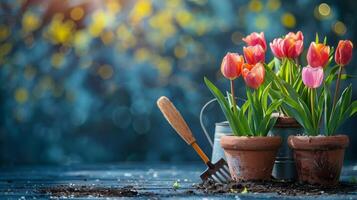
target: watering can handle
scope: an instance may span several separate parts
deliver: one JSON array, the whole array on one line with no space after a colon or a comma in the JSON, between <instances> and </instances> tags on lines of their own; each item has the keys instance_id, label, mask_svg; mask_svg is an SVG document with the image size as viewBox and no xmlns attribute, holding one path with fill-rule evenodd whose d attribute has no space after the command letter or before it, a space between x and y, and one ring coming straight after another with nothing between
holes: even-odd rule
<instances>
[{"instance_id":1,"label":"watering can handle","mask_svg":"<svg viewBox=\"0 0 357 200\"><path fill-rule=\"evenodd\" d=\"M205 126L204 127L203 118L203 114L206 109L207 106L216 101L218 100L216 98L212 98L214 99L209 100L202 108L200 112L200 117L199 115L200 123L201 127L204 133L212 148L213 148L213 142ZM234 98L240 100L245 101L245 99L237 97Z\"/></svg>"},{"instance_id":2,"label":"watering can handle","mask_svg":"<svg viewBox=\"0 0 357 200\"><path fill-rule=\"evenodd\" d=\"M204 133L212 148L213 148L213 142L210 136L210 135L207 130L205 126L204 127L203 118L203 114L207 106L211 104L213 102L218 100L216 98L212 98L214 99L209 100L202 108L200 112L200 117L199 115L200 123L201 127Z\"/></svg>"}]
</instances>

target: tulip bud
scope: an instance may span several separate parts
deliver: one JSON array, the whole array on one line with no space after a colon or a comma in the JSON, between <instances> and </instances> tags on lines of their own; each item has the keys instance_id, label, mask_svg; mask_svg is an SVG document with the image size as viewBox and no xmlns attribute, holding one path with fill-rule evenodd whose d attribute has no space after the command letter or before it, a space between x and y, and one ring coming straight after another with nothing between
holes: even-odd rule
<instances>
[{"instance_id":1,"label":"tulip bud","mask_svg":"<svg viewBox=\"0 0 357 200\"><path fill-rule=\"evenodd\" d=\"M228 52L224 58L223 58L221 66L221 73L228 79L233 80L241 75L241 73L242 65L244 64L244 60L243 57L236 53L232 53Z\"/></svg>"},{"instance_id":2,"label":"tulip bud","mask_svg":"<svg viewBox=\"0 0 357 200\"><path fill-rule=\"evenodd\" d=\"M274 39L273 42L270 43L270 47L274 56L280 59L284 57L284 54L281 47L283 46L283 44L284 40L280 38L276 39Z\"/></svg>"},{"instance_id":3,"label":"tulip bud","mask_svg":"<svg viewBox=\"0 0 357 200\"><path fill-rule=\"evenodd\" d=\"M335 54L335 61L338 65L342 66L346 65L350 62L352 57L352 53L353 45L351 41L347 40L340 40L337 47Z\"/></svg>"},{"instance_id":4,"label":"tulip bud","mask_svg":"<svg viewBox=\"0 0 357 200\"><path fill-rule=\"evenodd\" d=\"M312 67L326 67L324 66L328 63L330 50L329 46L319 43L317 44L314 42L312 42L308 50L307 57L308 65Z\"/></svg>"},{"instance_id":5,"label":"tulip bud","mask_svg":"<svg viewBox=\"0 0 357 200\"><path fill-rule=\"evenodd\" d=\"M261 45L254 45L256 46L251 46L245 47L243 48L244 56L245 59L248 64L254 65L259 62L264 63L265 59L265 52Z\"/></svg>"},{"instance_id":6,"label":"tulip bud","mask_svg":"<svg viewBox=\"0 0 357 200\"><path fill-rule=\"evenodd\" d=\"M248 46L254 46L259 45L264 49L262 50L266 51L267 47L264 34L263 32L259 33L254 32L242 39L247 45Z\"/></svg>"},{"instance_id":7,"label":"tulip bud","mask_svg":"<svg viewBox=\"0 0 357 200\"><path fill-rule=\"evenodd\" d=\"M324 76L323 68L321 67L316 67L314 68L310 66L307 66L302 69L302 79L305 86L309 88L318 88L322 83Z\"/></svg>"},{"instance_id":8,"label":"tulip bud","mask_svg":"<svg viewBox=\"0 0 357 200\"><path fill-rule=\"evenodd\" d=\"M259 87L264 81L265 73L265 69L262 63L258 63L251 68L250 68L251 66L249 64L244 66L250 66L248 67L244 67L242 71L242 73L244 80L246 84L247 85L252 88L255 89L259 88Z\"/></svg>"}]
</instances>

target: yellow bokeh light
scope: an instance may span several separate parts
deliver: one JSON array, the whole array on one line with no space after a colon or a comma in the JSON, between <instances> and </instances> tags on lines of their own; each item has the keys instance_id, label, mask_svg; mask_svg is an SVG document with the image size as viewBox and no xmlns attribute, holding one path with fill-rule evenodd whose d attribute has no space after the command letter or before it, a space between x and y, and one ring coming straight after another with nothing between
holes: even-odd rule
<instances>
[{"instance_id":1,"label":"yellow bokeh light","mask_svg":"<svg viewBox=\"0 0 357 200\"><path fill-rule=\"evenodd\" d=\"M89 33L86 31L82 30L80 31L76 31L74 37L74 41L73 43L75 48L75 52L79 55L85 53L90 43L91 38Z\"/></svg>"},{"instance_id":2,"label":"yellow bokeh light","mask_svg":"<svg viewBox=\"0 0 357 200\"><path fill-rule=\"evenodd\" d=\"M347 31L347 29L344 23L340 21L337 21L333 26L333 30L336 34L340 36L344 35Z\"/></svg>"},{"instance_id":3,"label":"yellow bokeh light","mask_svg":"<svg viewBox=\"0 0 357 200\"><path fill-rule=\"evenodd\" d=\"M177 58L184 58L187 54L187 49L182 46L176 46L174 49L174 53Z\"/></svg>"},{"instance_id":4,"label":"yellow bokeh light","mask_svg":"<svg viewBox=\"0 0 357 200\"><path fill-rule=\"evenodd\" d=\"M47 33L51 41L55 44L67 44L71 42L72 41L75 30L75 25L73 21L69 20L63 21L64 17L63 14L56 14L53 18L48 28L48 32Z\"/></svg>"},{"instance_id":5,"label":"yellow bokeh light","mask_svg":"<svg viewBox=\"0 0 357 200\"><path fill-rule=\"evenodd\" d=\"M125 48L126 49L135 46L137 42L136 38L134 37L132 33L126 25L123 24L119 26L116 31L116 35L119 41L121 41L120 46L121 48Z\"/></svg>"},{"instance_id":6,"label":"yellow bokeh light","mask_svg":"<svg viewBox=\"0 0 357 200\"><path fill-rule=\"evenodd\" d=\"M70 13L71 18L76 21L77 21L83 18L84 14L84 11L82 7L76 7L72 9Z\"/></svg>"},{"instance_id":7,"label":"yellow bokeh light","mask_svg":"<svg viewBox=\"0 0 357 200\"><path fill-rule=\"evenodd\" d=\"M104 64L106 65L101 65L98 70L97 72L100 77L105 80L109 79L111 78L113 74L113 70L111 66Z\"/></svg>"},{"instance_id":8,"label":"yellow bokeh light","mask_svg":"<svg viewBox=\"0 0 357 200\"><path fill-rule=\"evenodd\" d=\"M151 54L149 50L146 48L140 48L136 50L134 54L135 61L136 60L140 62L143 62L149 59Z\"/></svg>"},{"instance_id":9,"label":"yellow bokeh light","mask_svg":"<svg viewBox=\"0 0 357 200\"><path fill-rule=\"evenodd\" d=\"M179 10L175 16L176 20L182 28L183 27L187 27L189 25L193 18L192 14L186 10L181 10L180 12Z\"/></svg>"},{"instance_id":10,"label":"yellow bokeh light","mask_svg":"<svg viewBox=\"0 0 357 200\"><path fill-rule=\"evenodd\" d=\"M131 20L135 23L140 21L144 18L150 15L151 15L152 11L152 5L150 0L141 0L137 1L132 10L130 14L131 18Z\"/></svg>"},{"instance_id":11,"label":"yellow bokeh light","mask_svg":"<svg viewBox=\"0 0 357 200\"><path fill-rule=\"evenodd\" d=\"M108 0L106 4L107 8L112 14L116 14L121 10L121 6L119 1L115 0Z\"/></svg>"},{"instance_id":12,"label":"yellow bokeh light","mask_svg":"<svg viewBox=\"0 0 357 200\"><path fill-rule=\"evenodd\" d=\"M318 10L320 14L321 15L325 17L330 15L331 11L331 10L329 5L325 3L321 3L318 7Z\"/></svg>"},{"instance_id":13,"label":"yellow bokeh light","mask_svg":"<svg viewBox=\"0 0 357 200\"><path fill-rule=\"evenodd\" d=\"M31 12L27 12L23 15L22 22L22 28L25 33L34 31L35 30L39 27L41 22L39 16Z\"/></svg>"},{"instance_id":14,"label":"yellow bokeh light","mask_svg":"<svg viewBox=\"0 0 357 200\"><path fill-rule=\"evenodd\" d=\"M296 20L294 15L291 13L287 13L289 12L285 13L281 16L281 22L285 27L290 28L294 28L296 24Z\"/></svg>"},{"instance_id":15,"label":"yellow bokeh light","mask_svg":"<svg viewBox=\"0 0 357 200\"><path fill-rule=\"evenodd\" d=\"M172 72L172 66L170 60L167 58L165 58L158 56L155 58L153 63L159 72L160 76L164 77L168 77Z\"/></svg>"},{"instance_id":16,"label":"yellow bokeh light","mask_svg":"<svg viewBox=\"0 0 357 200\"><path fill-rule=\"evenodd\" d=\"M62 67L64 63L64 55L61 53L54 53L51 58L51 63L54 68L58 69Z\"/></svg>"},{"instance_id":17,"label":"yellow bokeh light","mask_svg":"<svg viewBox=\"0 0 357 200\"><path fill-rule=\"evenodd\" d=\"M271 11L275 11L277 10L281 7L281 3L280 0L268 0L267 4L267 8Z\"/></svg>"},{"instance_id":18,"label":"yellow bokeh light","mask_svg":"<svg viewBox=\"0 0 357 200\"><path fill-rule=\"evenodd\" d=\"M269 21L266 15L260 15L256 17L255 21L255 25L258 29L262 30L266 29L269 25Z\"/></svg>"},{"instance_id":19,"label":"yellow bokeh light","mask_svg":"<svg viewBox=\"0 0 357 200\"><path fill-rule=\"evenodd\" d=\"M89 33L94 37L99 37L106 27L112 23L114 19L114 15L106 12L102 10L97 10L92 16L92 21L89 27Z\"/></svg>"},{"instance_id":20,"label":"yellow bokeh light","mask_svg":"<svg viewBox=\"0 0 357 200\"><path fill-rule=\"evenodd\" d=\"M13 47L11 43L3 43L5 44L1 44L0 47L0 57L4 57L5 56L11 52L12 48Z\"/></svg>"},{"instance_id":21,"label":"yellow bokeh light","mask_svg":"<svg viewBox=\"0 0 357 200\"><path fill-rule=\"evenodd\" d=\"M21 88L17 88L15 91L15 95L14 95L16 102L21 103L19 104L25 103L28 99L28 93L27 89L20 87Z\"/></svg>"},{"instance_id":22,"label":"yellow bokeh light","mask_svg":"<svg viewBox=\"0 0 357 200\"><path fill-rule=\"evenodd\" d=\"M6 39L10 34L11 30L6 26L4 25L0 25L0 41L2 41Z\"/></svg>"},{"instance_id":23,"label":"yellow bokeh light","mask_svg":"<svg viewBox=\"0 0 357 200\"><path fill-rule=\"evenodd\" d=\"M259 12L263 9L263 5L261 1L259 0L251 0L249 4L249 9L254 12Z\"/></svg>"},{"instance_id":24,"label":"yellow bokeh light","mask_svg":"<svg viewBox=\"0 0 357 200\"><path fill-rule=\"evenodd\" d=\"M114 38L114 33L111 31L105 31L107 32L103 32L100 37L101 37L101 39L103 43L103 44L108 45L112 43Z\"/></svg>"}]
</instances>

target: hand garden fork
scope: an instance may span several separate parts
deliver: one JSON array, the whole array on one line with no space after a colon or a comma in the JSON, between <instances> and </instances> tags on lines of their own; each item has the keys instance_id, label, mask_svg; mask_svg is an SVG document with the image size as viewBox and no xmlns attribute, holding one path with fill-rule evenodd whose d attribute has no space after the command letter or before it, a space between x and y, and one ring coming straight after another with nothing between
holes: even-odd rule
<instances>
[{"instance_id":1,"label":"hand garden fork","mask_svg":"<svg viewBox=\"0 0 357 200\"><path fill-rule=\"evenodd\" d=\"M157 100L157 104L159 108L163 114L166 119L175 130L182 138L188 144L194 148L194 149L208 167L200 176L203 181L212 180L216 182L221 183L227 182L231 179L227 164L225 160L221 158L217 163L213 164L198 145L191 131L182 116L172 103L168 98L163 96Z\"/></svg>"}]
</instances>

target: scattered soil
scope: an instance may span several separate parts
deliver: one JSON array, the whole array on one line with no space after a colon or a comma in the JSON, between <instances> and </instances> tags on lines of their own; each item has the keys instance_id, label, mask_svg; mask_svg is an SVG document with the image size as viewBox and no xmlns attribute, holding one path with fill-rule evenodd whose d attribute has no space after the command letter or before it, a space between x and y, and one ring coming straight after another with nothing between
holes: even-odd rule
<instances>
[{"instance_id":1,"label":"scattered soil","mask_svg":"<svg viewBox=\"0 0 357 200\"><path fill-rule=\"evenodd\" d=\"M68 186L62 185L64 186L59 186L48 188L46 188L39 190L40 193L49 194L53 196L60 197L66 196L75 197L82 197L86 196L99 197L125 197L148 196L152 196L156 195L154 193L146 192L139 192L132 186L126 186L122 188L104 188L88 186Z\"/></svg>"},{"instance_id":2,"label":"scattered soil","mask_svg":"<svg viewBox=\"0 0 357 200\"><path fill-rule=\"evenodd\" d=\"M227 184L221 184L210 181L205 182L196 186L197 189L210 194L233 193L276 193L280 195L296 196L299 195L311 195L334 194L347 194L353 192L357 192L357 184L342 182L337 185L328 187L329 186L312 185L304 184L296 182L278 181L274 180L273 181L253 182L231 182Z\"/></svg>"}]
</instances>

